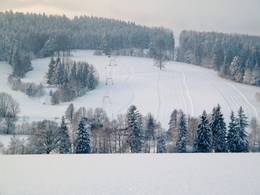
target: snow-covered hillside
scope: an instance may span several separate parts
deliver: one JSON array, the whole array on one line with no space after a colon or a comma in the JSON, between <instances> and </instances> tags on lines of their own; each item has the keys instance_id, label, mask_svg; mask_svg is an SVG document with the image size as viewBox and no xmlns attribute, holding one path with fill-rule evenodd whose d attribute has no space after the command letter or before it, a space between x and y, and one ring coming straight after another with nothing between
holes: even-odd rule
<instances>
[{"instance_id":1,"label":"snow-covered hillside","mask_svg":"<svg viewBox=\"0 0 260 195\"><path fill-rule=\"evenodd\" d=\"M256 100L255 93L260 92L260 88L236 83L220 78L215 71L200 67L176 62L170 62L166 64L166 68L161 71L153 65L152 59L131 57L114 57L113 64L117 64L112 68L108 68L109 61L108 57L102 56L94 56L92 51L73 51L73 59L80 61L85 61L93 64L98 71L101 82L97 89L73 101L76 107L84 106L88 108L102 107L107 110L109 117L115 117L121 113L125 113L127 109L131 104L135 104L140 111L144 114L150 112L154 114L157 119L161 121L164 128L167 128L170 114L173 109L182 109L187 113L196 116L200 115L205 108L209 113L214 105L215 107L218 103L222 106L224 115L228 118L231 110L237 111L239 106L243 106L245 111L250 118L255 117L259 118L260 112L260 102ZM6 92L11 94L20 104L21 108L21 112L20 116L28 116L30 120L51 119L59 117L63 114L69 103L65 103L55 106L50 105L48 94L41 98L30 98L20 92L15 92L11 90L7 83L7 78L11 70L10 66L4 63L0 63L0 92ZM32 60L34 70L26 75L25 81L29 81L37 83L45 83L45 78L50 58ZM107 77L113 77L113 85L106 86L105 83Z\"/></svg>"},{"instance_id":2,"label":"snow-covered hillside","mask_svg":"<svg viewBox=\"0 0 260 195\"><path fill-rule=\"evenodd\" d=\"M117 155L68 155L16 156L0 156L0 194L7 195L19 195L23 194L32 195L83 195L87 194L110 195L146 195L195 194L228 195L232 194L241 195L256 195L260 194L260 154L188 154L142 155Z\"/></svg>"}]
</instances>

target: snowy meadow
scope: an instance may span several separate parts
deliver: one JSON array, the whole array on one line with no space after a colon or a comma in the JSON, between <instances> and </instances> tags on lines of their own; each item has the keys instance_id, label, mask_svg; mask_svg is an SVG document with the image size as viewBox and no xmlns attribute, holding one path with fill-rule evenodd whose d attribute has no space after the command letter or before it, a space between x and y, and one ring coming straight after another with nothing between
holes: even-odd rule
<instances>
[{"instance_id":1,"label":"snowy meadow","mask_svg":"<svg viewBox=\"0 0 260 195\"><path fill-rule=\"evenodd\" d=\"M241 195L258 195L260 192L260 154L164 154L160 155L152 154L143 154L139 155L129 154L118 155L114 154L112 155L81 155L17 156L0 156L0 193L6 195L16 195L20 194L43 195L49 194L64 195L104 194L108 195L123 194L151 195L174 194L197 194L228 195L232 194Z\"/></svg>"}]
</instances>

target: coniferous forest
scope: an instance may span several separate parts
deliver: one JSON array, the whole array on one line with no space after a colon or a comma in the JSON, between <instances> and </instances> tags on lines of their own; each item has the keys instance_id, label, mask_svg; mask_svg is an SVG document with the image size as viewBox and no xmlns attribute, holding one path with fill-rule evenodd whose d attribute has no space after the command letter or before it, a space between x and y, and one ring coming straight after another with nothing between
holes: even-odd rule
<instances>
[{"instance_id":1,"label":"coniferous forest","mask_svg":"<svg viewBox=\"0 0 260 195\"><path fill-rule=\"evenodd\" d=\"M4 60L9 62L13 66L14 70L13 74L19 77L23 77L25 73L31 69L30 59L37 57L43 57L52 56L55 52L62 51L67 51L73 49L86 49L101 50L105 49L106 51L131 48L149 49L153 42L160 39L163 46L164 50L174 50L174 40L173 33L169 30L161 28L150 28L143 26L137 25L134 23L102 18L83 16L70 19L65 16L52 16L33 14L14 13L12 11L8 12L0 13L0 60Z\"/></svg>"},{"instance_id":2,"label":"coniferous forest","mask_svg":"<svg viewBox=\"0 0 260 195\"><path fill-rule=\"evenodd\" d=\"M54 55L55 52L66 51L74 49L84 49L103 50L106 55L112 51L136 48L144 50L149 49L149 56L155 59L161 69L163 60L173 59L175 55L177 61L210 67L218 71L220 76L239 82L252 85L260 86L260 38L256 36L207 32L183 31L180 36L179 45L175 50L175 42L173 33L171 30L163 28L151 28L135 24L135 23L95 17L82 16L71 19L65 16L47 16L47 15L15 13L11 11L0 13L0 60L7 60L13 67L13 75L17 77L23 77L27 71L31 71L31 59L37 57L45 57ZM120 51L119 54L124 54L133 55L133 51L129 52ZM144 55L139 53L136 55Z\"/></svg>"},{"instance_id":3,"label":"coniferous forest","mask_svg":"<svg viewBox=\"0 0 260 195\"><path fill-rule=\"evenodd\" d=\"M189 63L213 68L218 71L220 76L239 82L254 85L260 86L260 37L254 36L243 35L233 34L229 34L210 32L183 31L180 36L180 43L177 54L177 61Z\"/></svg>"}]
</instances>

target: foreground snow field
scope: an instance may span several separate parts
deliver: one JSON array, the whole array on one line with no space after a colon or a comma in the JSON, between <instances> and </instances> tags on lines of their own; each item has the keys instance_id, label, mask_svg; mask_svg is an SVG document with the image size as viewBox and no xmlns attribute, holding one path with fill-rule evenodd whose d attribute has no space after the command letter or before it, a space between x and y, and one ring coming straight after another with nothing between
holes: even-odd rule
<instances>
[{"instance_id":1,"label":"foreground snow field","mask_svg":"<svg viewBox=\"0 0 260 195\"><path fill-rule=\"evenodd\" d=\"M209 113L214 105L215 107L218 103L222 106L225 117L229 117L231 110L237 111L239 106L243 106L245 111L250 118L255 117L259 118L260 112L260 103L256 98L255 94L260 91L259 87L250 86L236 83L221 78L212 70L192 65L175 62L170 62L166 64L166 68L162 71L154 67L152 59L131 57L114 57L114 64L116 64L112 70L105 69L111 60L104 56L94 56L92 51L73 51L73 59L88 62L94 65L98 71L100 79L100 84L97 89L73 101L76 107L84 106L88 108L104 107L111 118L115 117L119 114L125 113L127 109L131 104L135 104L142 114L149 112L153 113L158 120L160 120L164 128L167 128L170 114L173 109L182 109L186 112L194 116L200 115L205 108ZM31 120L52 119L61 117L66 109L69 103L64 103L57 106L50 105L48 95L41 98L30 98L19 92L15 92L11 90L7 83L7 79L8 75L11 71L11 67L4 63L0 63L0 92L6 92L11 94L20 104L21 108L21 112L20 116L26 116ZM32 60L34 70L28 73L24 80L37 83L45 83L45 78L50 58ZM106 86L105 84L106 78L112 76L114 85Z\"/></svg>"},{"instance_id":2,"label":"foreground snow field","mask_svg":"<svg viewBox=\"0 0 260 195\"><path fill-rule=\"evenodd\" d=\"M136 194L145 195L196 194L227 195L235 194L238 195L260 195L260 154L196 154L136 155L128 155L73 155L61 156L57 155L29 156L0 156L0 195L7 195L87 195L85 194L128 195Z\"/></svg>"}]
</instances>

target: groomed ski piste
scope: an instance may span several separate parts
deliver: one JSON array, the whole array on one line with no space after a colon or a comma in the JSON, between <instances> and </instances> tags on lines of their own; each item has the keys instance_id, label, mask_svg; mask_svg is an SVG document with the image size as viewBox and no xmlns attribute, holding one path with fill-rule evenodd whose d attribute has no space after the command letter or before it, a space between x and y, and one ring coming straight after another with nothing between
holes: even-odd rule
<instances>
[{"instance_id":1,"label":"groomed ski piste","mask_svg":"<svg viewBox=\"0 0 260 195\"><path fill-rule=\"evenodd\" d=\"M236 83L219 77L215 71L205 68L188 64L176 62L167 62L164 69L160 71L159 68L155 67L152 59L146 58L115 56L109 58L106 56L97 56L93 55L94 51L84 50L72 51L72 59L78 61L84 61L94 65L99 75L100 83L96 89L81 97L75 99L74 101L53 106L50 103L50 97L48 92L42 98L32 98L27 96L21 92L13 91L8 84L7 79L12 70L10 66L2 61L0 64L0 92L5 92L11 94L20 105L21 111L19 115L23 120L38 121L44 119L50 119L52 120L61 118L69 104L72 103L78 108L83 106L87 108L93 108L101 107L106 110L110 118L115 118L119 114L125 114L130 105L136 105L139 111L144 115L150 112L154 115L157 120L161 122L163 128L167 129L170 115L173 109L181 109L187 114L198 117L204 110L211 112L213 107L220 103L225 117L228 121L231 110L235 112L242 106L249 118L255 117L259 119L260 111L260 103L256 97L256 93L260 93L260 88L252 86ZM46 75L50 58L32 60L33 70L27 73L23 80L27 82L41 83L46 87ZM112 83L105 85L108 76L112 78ZM113 67L108 70L108 65L113 59ZM51 90L46 88L46 91Z\"/></svg>"},{"instance_id":2,"label":"groomed ski piste","mask_svg":"<svg viewBox=\"0 0 260 195\"><path fill-rule=\"evenodd\" d=\"M179 195L186 195L190 194L197 195L205 194L216 195L260 195L260 154L150 154L122 154L102 155L98 155L44 155L36 156L32 155L28 156L0 156L0 194L3 195L170 195L174 194Z\"/></svg>"}]
</instances>

